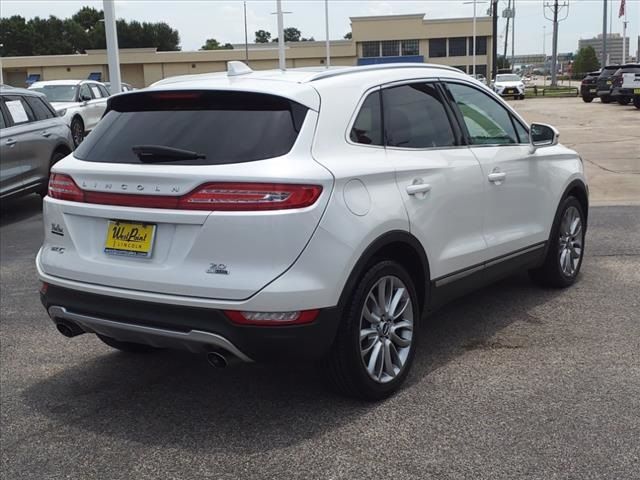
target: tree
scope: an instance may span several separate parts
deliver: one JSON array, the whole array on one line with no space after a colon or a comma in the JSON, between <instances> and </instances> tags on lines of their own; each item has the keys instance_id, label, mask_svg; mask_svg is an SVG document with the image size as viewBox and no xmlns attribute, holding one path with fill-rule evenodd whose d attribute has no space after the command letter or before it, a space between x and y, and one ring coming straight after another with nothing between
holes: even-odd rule
<instances>
[{"instance_id":1,"label":"tree","mask_svg":"<svg viewBox=\"0 0 640 480\"><path fill-rule=\"evenodd\" d=\"M285 42L297 42L301 41L301 36L302 34L300 30L294 27L284 28L284 38ZM274 42L278 42L278 38L276 38L271 41Z\"/></svg>"},{"instance_id":2,"label":"tree","mask_svg":"<svg viewBox=\"0 0 640 480\"><path fill-rule=\"evenodd\" d=\"M230 43L226 43L222 45L215 39L211 38L206 40L205 45L201 46L201 50L214 50L229 49L233 49L233 47Z\"/></svg>"},{"instance_id":3,"label":"tree","mask_svg":"<svg viewBox=\"0 0 640 480\"><path fill-rule=\"evenodd\" d=\"M104 22L100 21L104 18L103 12L90 7L83 7L70 18L63 19L53 16L46 18L36 17L27 21L19 16L0 18L0 43L4 45L0 49L1 56L22 56L84 53L87 49L105 49L106 45ZM135 21L118 20L116 23L120 48L154 47L161 51L172 51L179 50L179 34L166 23L142 23Z\"/></svg>"},{"instance_id":4,"label":"tree","mask_svg":"<svg viewBox=\"0 0 640 480\"><path fill-rule=\"evenodd\" d=\"M573 74L577 76L582 76L589 72L598 70L600 66L595 50L591 45L580 49L575 56L573 66Z\"/></svg>"},{"instance_id":5,"label":"tree","mask_svg":"<svg viewBox=\"0 0 640 480\"><path fill-rule=\"evenodd\" d=\"M351 40L352 38L352 32L347 32L344 36L343 38L347 40Z\"/></svg>"},{"instance_id":6,"label":"tree","mask_svg":"<svg viewBox=\"0 0 640 480\"><path fill-rule=\"evenodd\" d=\"M271 37L271 33L267 31L263 30L259 30L255 32L255 43L267 43L270 41Z\"/></svg>"}]
</instances>

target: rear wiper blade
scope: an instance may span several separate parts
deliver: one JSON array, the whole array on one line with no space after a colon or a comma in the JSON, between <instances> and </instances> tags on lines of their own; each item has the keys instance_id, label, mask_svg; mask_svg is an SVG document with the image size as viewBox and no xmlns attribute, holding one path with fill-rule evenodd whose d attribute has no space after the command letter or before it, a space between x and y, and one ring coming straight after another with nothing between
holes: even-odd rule
<instances>
[{"instance_id":1,"label":"rear wiper blade","mask_svg":"<svg viewBox=\"0 0 640 480\"><path fill-rule=\"evenodd\" d=\"M206 155L193 151L160 145L135 145L131 149L143 163L169 162L176 160L187 160L206 159Z\"/></svg>"}]
</instances>

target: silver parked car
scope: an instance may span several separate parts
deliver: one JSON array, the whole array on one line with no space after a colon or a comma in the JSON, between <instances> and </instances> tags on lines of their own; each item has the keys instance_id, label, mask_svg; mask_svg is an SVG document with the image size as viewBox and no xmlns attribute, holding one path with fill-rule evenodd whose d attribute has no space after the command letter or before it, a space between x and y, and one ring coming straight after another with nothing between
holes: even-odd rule
<instances>
[{"instance_id":1,"label":"silver parked car","mask_svg":"<svg viewBox=\"0 0 640 480\"><path fill-rule=\"evenodd\" d=\"M73 151L73 142L70 128L57 114L44 95L36 92L2 85L0 89L0 198L22 195L37 192L44 196L46 194L49 174L52 165Z\"/></svg>"}]
</instances>

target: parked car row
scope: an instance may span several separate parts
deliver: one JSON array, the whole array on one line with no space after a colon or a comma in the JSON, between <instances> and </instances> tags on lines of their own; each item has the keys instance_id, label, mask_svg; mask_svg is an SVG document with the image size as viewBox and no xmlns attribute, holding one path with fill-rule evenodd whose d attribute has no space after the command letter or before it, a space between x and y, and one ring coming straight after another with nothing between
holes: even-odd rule
<instances>
[{"instance_id":1,"label":"parked car row","mask_svg":"<svg viewBox=\"0 0 640 480\"><path fill-rule=\"evenodd\" d=\"M581 96L584 102L590 103L596 98L600 98L602 103L606 103L617 102L621 105L626 105L633 102L636 107L640 109L640 100L637 98L640 93L634 85L633 79L635 74L640 74L640 64L627 64L625 65L614 65L606 66L600 71L592 72L588 73L582 81L580 91ZM625 84L625 77L627 80Z\"/></svg>"}]
</instances>

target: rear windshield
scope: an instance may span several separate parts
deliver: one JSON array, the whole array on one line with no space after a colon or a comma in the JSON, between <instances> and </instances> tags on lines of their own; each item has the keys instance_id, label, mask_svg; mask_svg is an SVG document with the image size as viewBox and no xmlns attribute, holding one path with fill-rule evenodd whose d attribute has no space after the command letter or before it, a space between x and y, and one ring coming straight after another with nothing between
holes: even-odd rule
<instances>
[{"instance_id":1,"label":"rear windshield","mask_svg":"<svg viewBox=\"0 0 640 480\"><path fill-rule=\"evenodd\" d=\"M290 151L294 144L307 112L307 108L295 102L277 96L244 92L223 92L182 91L178 92L141 92L112 98L107 112L94 130L75 151L74 156L85 161L116 163L143 163L134 151L134 147L145 146L166 147L194 152L201 158L162 160L164 164L199 165L211 165L250 162L284 155Z\"/></svg>"}]
</instances>

